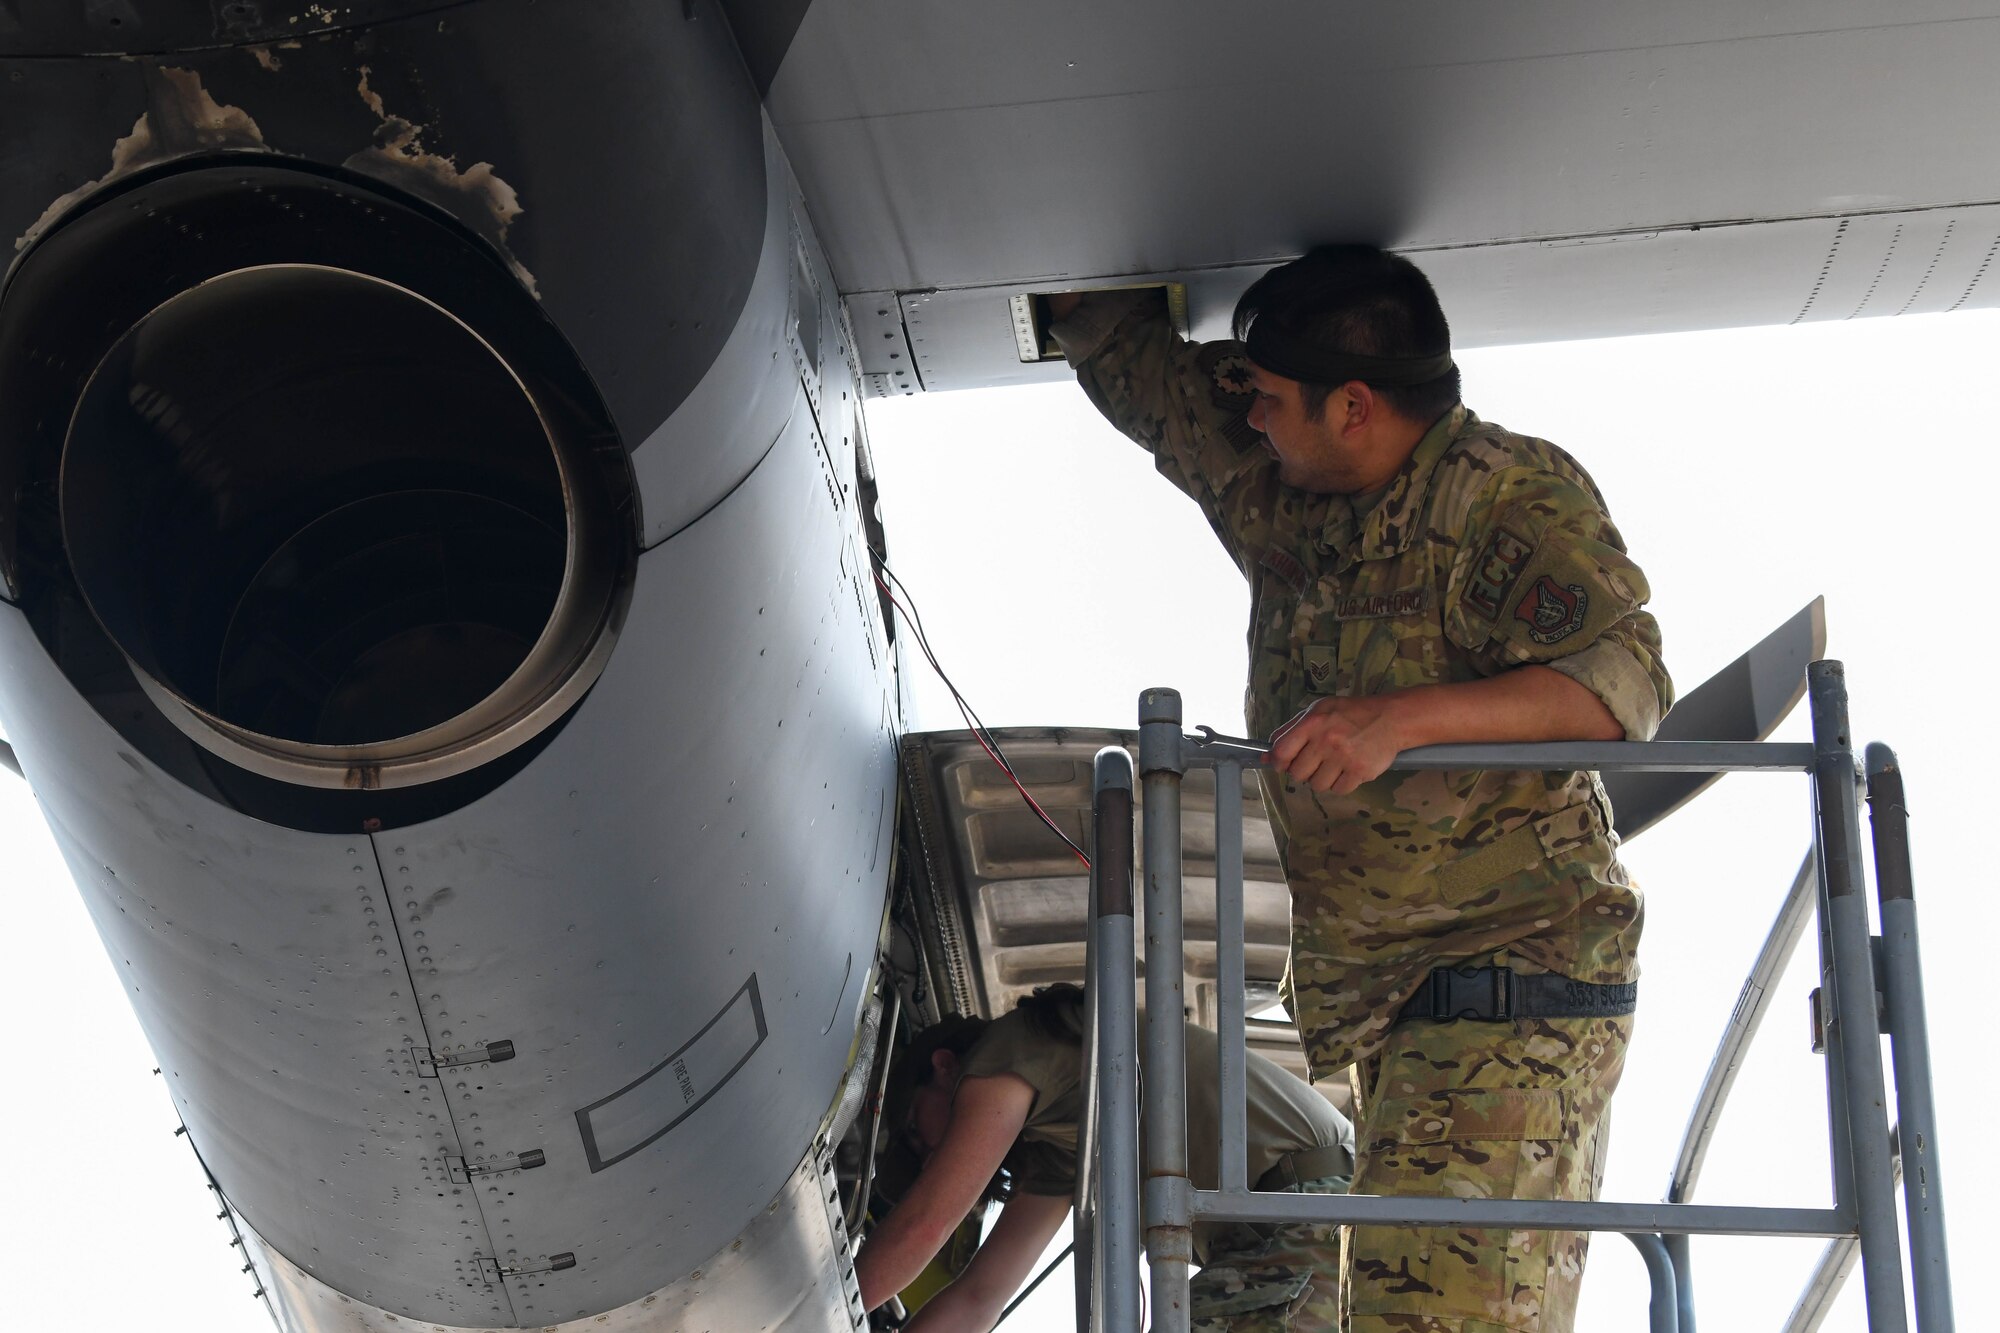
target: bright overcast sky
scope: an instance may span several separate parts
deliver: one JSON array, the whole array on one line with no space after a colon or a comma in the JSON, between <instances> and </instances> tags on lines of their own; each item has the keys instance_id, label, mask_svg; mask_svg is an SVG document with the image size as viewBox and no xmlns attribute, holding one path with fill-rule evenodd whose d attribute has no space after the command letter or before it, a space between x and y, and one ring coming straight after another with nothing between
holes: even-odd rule
<instances>
[{"instance_id":1,"label":"bright overcast sky","mask_svg":"<svg viewBox=\"0 0 2000 1333\"><path fill-rule=\"evenodd\" d=\"M1998 1183L1975 1118L1997 1088L1982 1048L1991 1022L1976 1005L1980 933L1991 918L1990 765L1976 763L1992 694L1996 435L1983 390L2000 348L2000 311L1464 352L1466 402L1485 417L1562 444L1592 472L1652 586L1675 680L1688 691L1818 594L1828 597L1829 654L1847 661L1857 737L1894 744L1907 767L1947 1186L1961 1219ZM1131 725L1137 690L1158 683L1183 690L1189 722L1239 730L1246 592L1197 514L1066 385L873 403L870 417L894 567L915 595L943 662L989 723ZM7 1324L24 1328L107 1324L216 1333L269 1329L193 1163L112 970L23 784L0 773L0 829L13 959L0 973L0 1004L16 1019L3 1116L10 1189L0 1233L12 1267ZM1650 900L1638 1034L1615 1110L1607 1198L1660 1198L1699 1079L1809 836L1803 777L1735 775L1625 851ZM1813 969L1809 941L1784 979L1704 1171L1701 1202L1825 1204L1824 1106L1818 1061L1806 1051L1805 996ZM1695 1285L1704 1333L1779 1328L1819 1247L1817 1242L1699 1241ZM1607 1236L1596 1243L1579 1328L1643 1328L1644 1272L1627 1242ZM1066 1275L1015 1316L1009 1333L1070 1327ZM1959 1307L1971 1327L1978 1305L1976 1231L1957 1239ZM939 689L919 676L916 727L958 727ZM1859 1276L1827 1329L1860 1330ZM1803 712L1780 735L1804 738Z\"/></svg>"}]
</instances>

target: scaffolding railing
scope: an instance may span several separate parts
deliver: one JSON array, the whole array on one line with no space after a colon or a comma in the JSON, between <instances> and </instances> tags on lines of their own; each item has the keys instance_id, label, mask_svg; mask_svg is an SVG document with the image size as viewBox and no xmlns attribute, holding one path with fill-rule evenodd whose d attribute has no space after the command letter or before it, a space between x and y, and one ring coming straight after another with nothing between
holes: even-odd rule
<instances>
[{"instance_id":1,"label":"scaffolding railing","mask_svg":"<svg viewBox=\"0 0 2000 1333\"><path fill-rule=\"evenodd\" d=\"M1887 746L1869 746L1865 775L1850 739L1844 672L1839 662L1815 662L1808 671L1812 742L1638 742L1431 746L1399 754L1391 769L1803 773L1812 776L1812 846L1752 972L1699 1095L1664 1203L1270 1193L1252 1190L1247 1174L1241 774L1267 758L1260 742L1183 734L1180 695L1161 688L1141 694L1137 778L1142 793L1146 1001L1142 1047L1137 1012L1133 868L1134 772L1130 754L1113 746L1097 755L1088 957L1091 997L1076 1222L1077 1323L1092 1333L1138 1333L1142 1245L1150 1268L1151 1327L1159 1333L1186 1333L1196 1221L1623 1232L1638 1245L1652 1281L1652 1333L1695 1333L1687 1236L1703 1234L1829 1237L1830 1245L1790 1327L1809 1328L1858 1251L1870 1333L1906 1331L1904 1234L1894 1199L1901 1173L1908 1226L1908 1271L1919 1333L1950 1333L1953 1327L1938 1151L1901 769ZM1817 1007L1825 1044L1832 1206L1823 1208L1702 1205L1688 1202L1716 1121L1776 977L1804 929L1808 905L1816 908L1821 970ZM1192 768L1215 769L1217 971L1220 1099L1219 1178L1214 1189L1193 1187L1188 1166L1180 784ZM1871 934L1858 816L1864 791L1870 806L1882 935ZM1890 1037L1900 1131L1891 1133L1880 1036ZM1142 1112L1147 1160L1138 1162Z\"/></svg>"}]
</instances>

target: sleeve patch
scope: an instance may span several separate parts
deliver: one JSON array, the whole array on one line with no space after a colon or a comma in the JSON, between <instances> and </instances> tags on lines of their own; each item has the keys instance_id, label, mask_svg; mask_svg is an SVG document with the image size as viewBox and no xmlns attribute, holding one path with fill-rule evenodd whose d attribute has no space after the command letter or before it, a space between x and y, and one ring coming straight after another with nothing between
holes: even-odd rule
<instances>
[{"instance_id":1,"label":"sleeve patch","mask_svg":"<svg viewBox=\"0 0 2000 1333\"><path fill-rule=\"evenodd\" d=\"M1548 574L1538 579L1515 609L1515 617L1525 623L1530 638L1539 645L1554 645L1578 631L1584 626L1590 598L1581 584L1558 585Z\"/></svg>"},{"instance_id":2,"label":"sleeve patch","mask_svg":"<svg viewBox=\"0 0 2000 1333\"><path fill-rule=\"evenodd\" d=\"M1263 436L1248 425L1247 415L1254 392L1251 363L1233 343L1219 342L1203 345L1199 363L1205 374L1211 405L1222 417L1221 433L1238 455L1247 454L1259 446Z\"/></svg>"},{"instance_id":3,"label":"sleeve patch","mask_svg":"<svg viewBox=\"0 0 2000 1333\"><path fill-rule=\"evenodd\" d=\"M1246 356L1240 353L1225 353L1215 359L1211 372L1221 405L1232 405L1236 399L1250 395L1254 391L1251 364Z\"/></svg>"},{"instance_id":4,"label":"sleeve patch","mask_svg":"<svg viewBox=\"0 0 2000 1333\"><path fill-rule=\"evenodd\" d=\"M1526 565L1534 549L1531 542L1502 526L1496 530L1478 560L1463 598L1469 608L1489 622L1497 622L1501 616L1507 592Z\"/></svg>"}]
</instances>

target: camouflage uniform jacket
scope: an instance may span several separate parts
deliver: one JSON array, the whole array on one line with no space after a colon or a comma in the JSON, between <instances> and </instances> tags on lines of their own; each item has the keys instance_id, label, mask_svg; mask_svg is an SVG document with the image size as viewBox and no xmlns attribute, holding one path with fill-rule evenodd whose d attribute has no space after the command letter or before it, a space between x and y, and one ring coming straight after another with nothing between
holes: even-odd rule
<instances>
[{"instance_id":1,"label":"camouflage uniform jacket","mask_svg":"<svg viewBox=\"0 0 2000 1333\"><path fill-rule=\"evenodd\" d=\"M1469 681L1541 662L1591 688L1634 740L1651 737L1672 697L1644 575L1629 557L1592 481L1562 449L1483 422L1460 406L1434 423L1395 479L1368 497L1315 494L1281 484L1277 464L1249 423L1249 364L1239 343L1182 341L1154 306L1123 293L1088 298L1054 331L1088 396L1116 427L1152 452L1161 473L1194 499L1252 587L1246 716L1253 735L1267 735L1320 695L1359 696L1430 684ZM1594 773L1456 772L1389 773L1340 798L1267 774L1265 791L1294 899L1288 993L1316 1079L1379 1050L1398 1010L1434 966L1489 962L1596 983L1634 980L1642 901L1618 860L1607 798Z\"/></svg>"}]
</instances>

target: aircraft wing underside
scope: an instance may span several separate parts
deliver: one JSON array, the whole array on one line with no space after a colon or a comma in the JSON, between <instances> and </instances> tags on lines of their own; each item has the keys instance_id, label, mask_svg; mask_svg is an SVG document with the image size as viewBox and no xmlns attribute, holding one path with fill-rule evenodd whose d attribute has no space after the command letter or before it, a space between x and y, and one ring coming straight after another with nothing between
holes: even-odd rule
<instances>
[{"instance_id":1,"label":"aircraft wing underside","mask_svg":"<svg viewBox=\"0 0 2000 1333\"><path fill-rule=\"evenodd\" d=\"M808 0L746 24L745 44L849 305L873 394L1025 382L1060 373L1018 348L1008 298L1024 291L1151 278L1185 281L1196 335L1219 334L1237 292L1263 267L1329 238L1377 241L1416 255L1438 285L1462 346L1955 310L2000 301L1990 264L2000 244L2000 143L1980 131L2000 114L2000 19L1985 5L1923 0L1891 10L1847 0L1760 7L1710 0L1672 5L1268 2L1222 7L1182 0L946 6L874 0Z\"/></svg>"}]
</instances>

